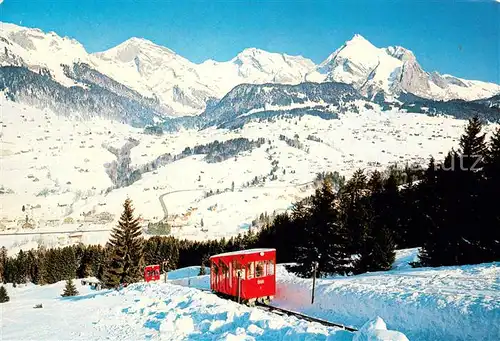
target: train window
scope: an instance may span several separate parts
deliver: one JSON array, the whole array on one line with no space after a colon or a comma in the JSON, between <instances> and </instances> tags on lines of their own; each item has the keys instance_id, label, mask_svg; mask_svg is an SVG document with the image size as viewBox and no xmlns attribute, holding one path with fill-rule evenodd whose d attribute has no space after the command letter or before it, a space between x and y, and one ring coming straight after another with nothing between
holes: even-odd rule
<instances>
[{"instance_id":1,"label":"train window","mask_svg":"<svg viewBox=\"0 0 500 341\"><path fill-rule=\"evenodd\" d=\"M247 279L251 279L254 278L254 262L249 262L247 265L247 270L248 268L247 275Z\"/></svg>"},{"instance_id":2,"label":"train window","mask_svg":"<svg viewBox=\"0 0 500 341\"><path fill-rule=\"evenodd\" d=\"M245 279L245 269L244 265L239 262L238 260L234 260L233 263L233 274L235 278L238 278ZM239 273L239 277L238 275Z\"/></svg>"},{"instance_id":3,"label":"train window","mask_svg":"<svg viewBox=\"0 0 500 341\"><path fill-rule=\"evenodd\" d=\"M255 276L256 278L265 276L265 262L263 261L260 261L256 262L256 268L255 266L256 272L255 270L256 275Z\"/></svg>"},{"instance_id":4,"label":"train window","mask_svg":"<svg viewBox=\"0 0 500 341\"><path fill-rule=\"evenodd\" d=\"M269 260L266 262L267 268L267 275L274 275L274 260Z\"/></svg>"}]
</instances>

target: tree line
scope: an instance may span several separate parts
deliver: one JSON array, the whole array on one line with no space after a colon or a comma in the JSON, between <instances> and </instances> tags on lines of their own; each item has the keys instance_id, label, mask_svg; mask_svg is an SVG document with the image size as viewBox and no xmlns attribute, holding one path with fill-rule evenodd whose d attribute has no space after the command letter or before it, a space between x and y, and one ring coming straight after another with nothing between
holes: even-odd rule
<instances>
[{"instance_id":1,"label":"tree line","mask_svg":"<svg viewBox=\"0 0 500 341\"><path fill-rule=\"evenodd\" d=\"M252 230L234 237L207 241L187 241L168 236L155 236L144 240L138 221L134 216L131 201L127 198L122 216L107 245L78 245L61 248L21 251L15 256L8 256L5 248L0 249L0 274L2 282L47 284L70 278L96 276L110 287L141 280L144 264L167 264L168 269L197 265L207 265L210 255L243 249L271 247L277 249L277 263L294 263L289 269L301 276L310 277L316 263L318 276L334 274L348 275L390 269L397 248L420 247L420 261L414 266L462 265L500 260L500 212L497 208L496 199L500 189L500 129L496 130L488 142L482 131L482 122L476 117L469 121L457 150L451 150L441 164L432 159L425 169L414 167L389 167L385 172L356 170L347 181L336 173L320 173L316 179L320 183L314 194L295 203L291 211L273 216L257 231Z\"/></svg>"}]
</instances>

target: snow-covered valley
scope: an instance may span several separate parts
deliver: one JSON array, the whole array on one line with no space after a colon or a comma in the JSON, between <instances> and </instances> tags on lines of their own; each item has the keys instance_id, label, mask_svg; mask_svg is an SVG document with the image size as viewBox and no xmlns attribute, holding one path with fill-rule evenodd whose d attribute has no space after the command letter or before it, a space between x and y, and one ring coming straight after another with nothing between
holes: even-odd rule
<instances>
[{"instance_id":1,"label":"snow-covered valley","mask_svg":"<svg viewBox=\"0 0 500 341\"><path fill-rule=\"evenodd\" d=\"M383 170L388 165L396 163L402 166L415 163L425 165L432 154L438 160L456 144L466 121L451 118L360 108L360 113L341 114L338 119L326 120L317 117L285 118L262 122L254 121L234 130L221 129L187 130L158 136L146 134L142 130L112 121L97 119L90 121L74 120L3 99L1 105L0 157L2 168L0 203L0 243L14 252L20 249L35 248L39 245L60 246L78 242L89 243L105 243L121 211L123 202L127 196L133 200L136 211L143 219L143 224L161 221L165 216L160 199L164 202L174 236L200 240L228 236L247 231L253 220L262 213L286 210L298 199L313 193L312 182L319 172L336 171L347 177L358 168ZM253 140L265 138L264 144L219 162L207 162L202 154L183 157L143 173L141 178L128 186L116 188L107 173L108 166L117 158L109 150L109 146L119 149L132 138L139 142L130 152L130 169L136 169L166 153L177 155L187 147L238 138ZM495 125L489 125L486 130L491 131ZM289 145L283 136L294 143ZM213 195L205 196L211 190Z\"/></svg>"}]
</instances>

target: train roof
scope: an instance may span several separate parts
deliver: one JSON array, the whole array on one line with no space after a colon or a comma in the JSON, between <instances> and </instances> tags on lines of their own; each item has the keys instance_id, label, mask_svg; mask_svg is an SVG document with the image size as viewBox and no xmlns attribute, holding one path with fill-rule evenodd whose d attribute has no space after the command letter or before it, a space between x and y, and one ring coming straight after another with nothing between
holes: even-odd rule
<instances>
[{"instance_id":1,"label":"train roof","mask_svg":"<svg viewBox=\"0 0 500 341\"><path fill-rule=\"evenodd\" d=\"M253 248L255 249L251 249L236 251L224 253L211 256L210 259L217 257L228 256L245 255L263 252L276 251L276 249L272 248Z\"/></svg>"}]
</instances>

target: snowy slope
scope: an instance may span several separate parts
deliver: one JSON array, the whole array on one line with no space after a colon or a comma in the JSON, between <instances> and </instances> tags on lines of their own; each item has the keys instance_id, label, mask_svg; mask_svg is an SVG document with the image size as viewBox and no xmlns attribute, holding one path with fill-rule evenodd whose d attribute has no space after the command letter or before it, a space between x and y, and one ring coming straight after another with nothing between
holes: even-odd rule
<instances>
[{"instance_id":1,"label":"snowy slope","mask_svg":"<svg viewBox=\"0 0 500 341\"><path fill-rule=\"evenodd\" d=\"M346 277L335 277L316 280L315 304L311 305L311 279L301 279L288 272L282 264L277 266L277 293L272 304L320 318L360 328L372 316L380 316L387 324L388 328L402 331L411 341L468 341L473 340L496 341L500 335L500 325L495 322L500 320L500 263L491 263L468 266L412 269L407 263L417 259L417 249L397 250L394 270ZM177 284L199 288L209 288L209 276L192 277L192 273L179 269L176 274L184 273L187 278L172 280Z\"/></svg>"},{"instance_id":2,"label":"snowy slope","mask_svg":"<svg viewBox=\"0 0 500 341\"><path fill-rule=\"evenodd\" d=\"M12 300L1 305L0 318L2 325L0 336L2 340L114 340L235 340L307 340L354 341L368 340L379 341L407 341L406 337L398 332L385 330L383 321L377 318L367 322L366 331L355 334L335 328L307 322L291 317L284 317L221 299L212 294L203 292L196 289L161 283L135 284L119 291L92 291L76 283L81 295L65 298L58 297L64 288L64 281L53 285L41 286L30 285L13 288L9 285L7 288ZM42 304L43 308L34 310L32 306ZM368 328L376 324L378 330ZM375 336L388 335L384 338Z\"/></svg>"}]
</instances>

